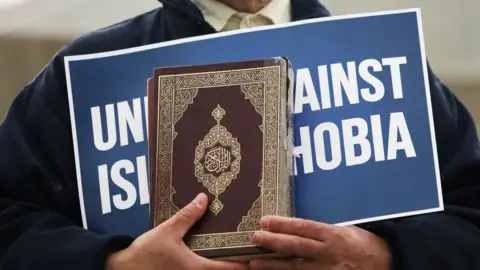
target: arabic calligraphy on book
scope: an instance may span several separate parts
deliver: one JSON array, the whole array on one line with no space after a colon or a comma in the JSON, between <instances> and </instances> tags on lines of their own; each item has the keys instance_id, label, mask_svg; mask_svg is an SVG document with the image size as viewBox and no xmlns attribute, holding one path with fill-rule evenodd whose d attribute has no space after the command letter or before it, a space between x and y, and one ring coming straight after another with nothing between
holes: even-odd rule
<instances>
[{"instance_id":1,"label":"arabic calligraphy on book","mask_svg":"<svg viewBox=\"0 0 480 270\"><path fill-rule=\"evenodd\" d=\"M225 207L219 197L237 176L240 171L240 163L241 159L240 150L240 145L237 139L233 137L231 133L220 122L227 112L219 105L212 111L212 115L217 122L210 130L203 140L199 142L195 152L195 176L203 185L215 198L208 208L216 215Z\"/></svg>"}]
</instances>

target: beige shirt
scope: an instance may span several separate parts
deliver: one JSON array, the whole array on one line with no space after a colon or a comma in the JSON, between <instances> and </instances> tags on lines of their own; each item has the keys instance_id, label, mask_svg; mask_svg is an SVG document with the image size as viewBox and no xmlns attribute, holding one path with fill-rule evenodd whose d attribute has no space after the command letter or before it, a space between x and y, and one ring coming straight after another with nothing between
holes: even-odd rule
<instances>
[{"instance_id":1,"label":"beige shirt","mask_svg":"<svg viewBox=\"0 0 480 270\"><path fill-rule=\"evenodd\" d=\"M219 32L253 27L287 23L291 21L291 11L290 0L273 0L263 8L254 14L244 13L238 12L223 3L216 0L192 0L200 9L206 21L214 27Z\"/></svg>"}]
</instances>

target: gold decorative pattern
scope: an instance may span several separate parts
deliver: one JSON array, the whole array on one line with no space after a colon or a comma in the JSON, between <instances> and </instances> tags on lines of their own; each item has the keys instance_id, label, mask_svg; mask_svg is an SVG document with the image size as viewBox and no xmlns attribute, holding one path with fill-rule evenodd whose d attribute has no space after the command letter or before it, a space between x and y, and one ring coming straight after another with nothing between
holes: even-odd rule
<instances>
[{"instance_id":1,"label":"gold decorative pattern","mask_svg":"<svg viewBox=\"0 0 480 270\"><path fill-rule=\"evenodd\" d=\"M245 98L250 100L251 104L253 105L255 109L260 115L263 119L264 109L264 92L262 89L266 88L263 82L259 82L261 83L242 84L241 87L242 92L245 94Z\"/></svg>"},{"instance_id":2,"label":"gold decorative pattern","mask_svg":"<svg viewBox=\"0 0 480 270\"><path fill-rule=\"evenodd\" d=\"M260 197L256 199L252 206L252 207L248 212L247 216L243 216L241 221L237 228L237 231L251 231L260 230L260 223L259 223L262 217L262 213L261 196Z\"/></svg>"},{"instance_id":3,"label":"gold decorative pattern","mask_svg":"<svg viewBox=\"0 0 480 270\"><path fill-rule=\"evenodd\" d=\"M192 104L194 99L197 95L198 93L198 89L194 88L192 89L184 89L181 91L175 91L174 98L174 112L173 131L175 126L175 125L182 116L187 109L188 105ZM178 134L178 133L174 131L173 135L173 139L175 139Z\"/></svg>"},{"instance_id":4,"label":"gold decorative pattern","mask_svg":"<svg viewBox=\"0 0 480 270\"><path fill-rule=\"evenodd\" d=\"M172 212L173 207L172 203L171 174L172 169L171 164L171 160L173 136L174 131L173 128L173 98L175 87L175 76L170 76L159 79L158 96L157 144L157 159L156 174L155 176L157 180L155 201L153 221L155 225L159 224L167 220L173 215Z\"/></svg>"},{"instance_id":5,"label":"gold decorative pattern","mask_svg":"<svg viewBox=\"0 0 480 270\"><path fill-rule=\"evenodd\" d=\"M280 98L285 96L287 86L280 83L281 66L269 66L258 68L208 72L188 74L159 76L158 110L157 165L156 178L158 182L155 200L155 212L153 216L153 224L158 225L170 218L176 210L171 200L172 192L171 186L172 158L174 131L174 124L179 120L175 116L177 112L182 110L175 107L182 105L172 100L177 96L177 92L190 91L197 89L230 85L237 85L242 86L242 91L251 102L255 108L263 117L263 172L261 184L262 194L247 215L246 219L239 224L238 229L249 229L254 227L250 225L249 216L253 222L259 216L274 215L283 210L278 208L278 186L287 183L288 177L282 174L280 184L278 172L282 172L278 167L285 162L279 158L279 152L283 145L279 140L279 133L283 126L279 125L279 119L285 112L280 103ZM191 235L186 242L192 251L224 248L247 247L255 246L252 242L254 230L223 233ZM263 85L263 97L250 93L251 88L259 86L243 86L245 85ZM230 168L236 159L232 159ZM184 96L191 96L191 94L185 94ZM282 134L286 133L283 129Z\"/></svg>"},{"instance_id":6,"label":"gold decorative pattern","mask_svg":"<svg viewBox=\"0 0 480 270\"><path fill-rule=\"evenodd\" d=\"M257 112L262 118L263 120L264 108L264 91L261 90L265 88L265 87L264 83L260 83L242 84L241 87L242 92L245 94L245 98L250 100L251 103L254 107ZM259 127L262 132L264 132L263 127L263 122Z\"/></svg>"},{"instance_id":7,"label":"gold decorative pattern","mask_svg":"<svg viewBox=\"0 0 480 270\"><path fill-rule=\"evenodd\" d=\"M195 176L203 185L215 198L208 208L216 215L222 210L224 206L219 197L237 176L240 171L240 162L241 160L240 145L236 139L232 135L220 122L227 112L219 105L212 111L212 115L217 122L215 126L211 128L202 141L201 140L195 150Z\"/></svg>"},{"instance_id":8,"label":"gold decorative pattern","mask_svg":"<svg viewBox=\"0 0 480 270\"><path fill-rule=\"evenodd\" d=\"M173 197L176 193L176 192L173 186L170 186L171 190L170 200L172 207L172 215L176 214L179 210L179 208L175 205L173 201Z\"/></svg>"},{"instance_id":9,"label":"gold decorative pattern","mask_svg":"<svg viewBox=\"0 0 480 270\"><path fill-rule=\"evenodd\" d=\"M245 247L252 246L252 242L254 231L250 231L248 232L226 233L211 234L207 234L199 236L192 236L185 239L187 244L191 250L203 250L223 248L240 247Z\"/></svg>"},{"instance_id":10,"label":"gold decorative pattern","mask_svg":"<svg viewBox=\"0 0 480 270\"><path fill-rule=\"evenodd\" d=\"M260 221L262 217L262 196L261 194L264 192L261 192L260 197L256 199L253 204L251 208L248 212L247 215L242 217L242 220L237 227L237 231L251 231L260 230ZM258 185L261 189L263 185L263 181L261 180Z\"/></svg>"}]
</instances>

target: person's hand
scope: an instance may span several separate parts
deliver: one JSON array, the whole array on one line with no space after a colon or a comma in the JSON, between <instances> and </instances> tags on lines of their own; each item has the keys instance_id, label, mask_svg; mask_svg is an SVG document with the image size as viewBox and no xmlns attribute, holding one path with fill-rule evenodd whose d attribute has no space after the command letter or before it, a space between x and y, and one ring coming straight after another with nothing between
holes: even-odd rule
<instances>
[{"instance_id":1,"label":"person's hand","mask_svg":"<svg viewBox=\"0 0 480 270\"><path fill-rule=\"evenodd\" d=\"M190 250L183 241L183 238L187 232L204 214L207 208L208 200L205 194L200 194L196 199L182 209L168 220L137 238L127 249L110 255L107 261L107 265L106 270L191 270L247 270L248 266L243 264L210 260L199 256Z\"/></svg>"},{"instance_id":2,"label":"person's hand","mask_svg":"<svg viewBox=\"0 0 480 270\"><path fill-rule=\"evenodd\" d=\"M249 268L253 270L340 270L348 269L377 270L390 270L390 255L386 244L378 237L369 232L354 226L337 226L299 219L278 217L266 217L261 220L261 227L264 231L258 231L254 236L254 244L276 252L293 257L289 259L255 259L250 262Z\"/></svg>"}]
</instances>

